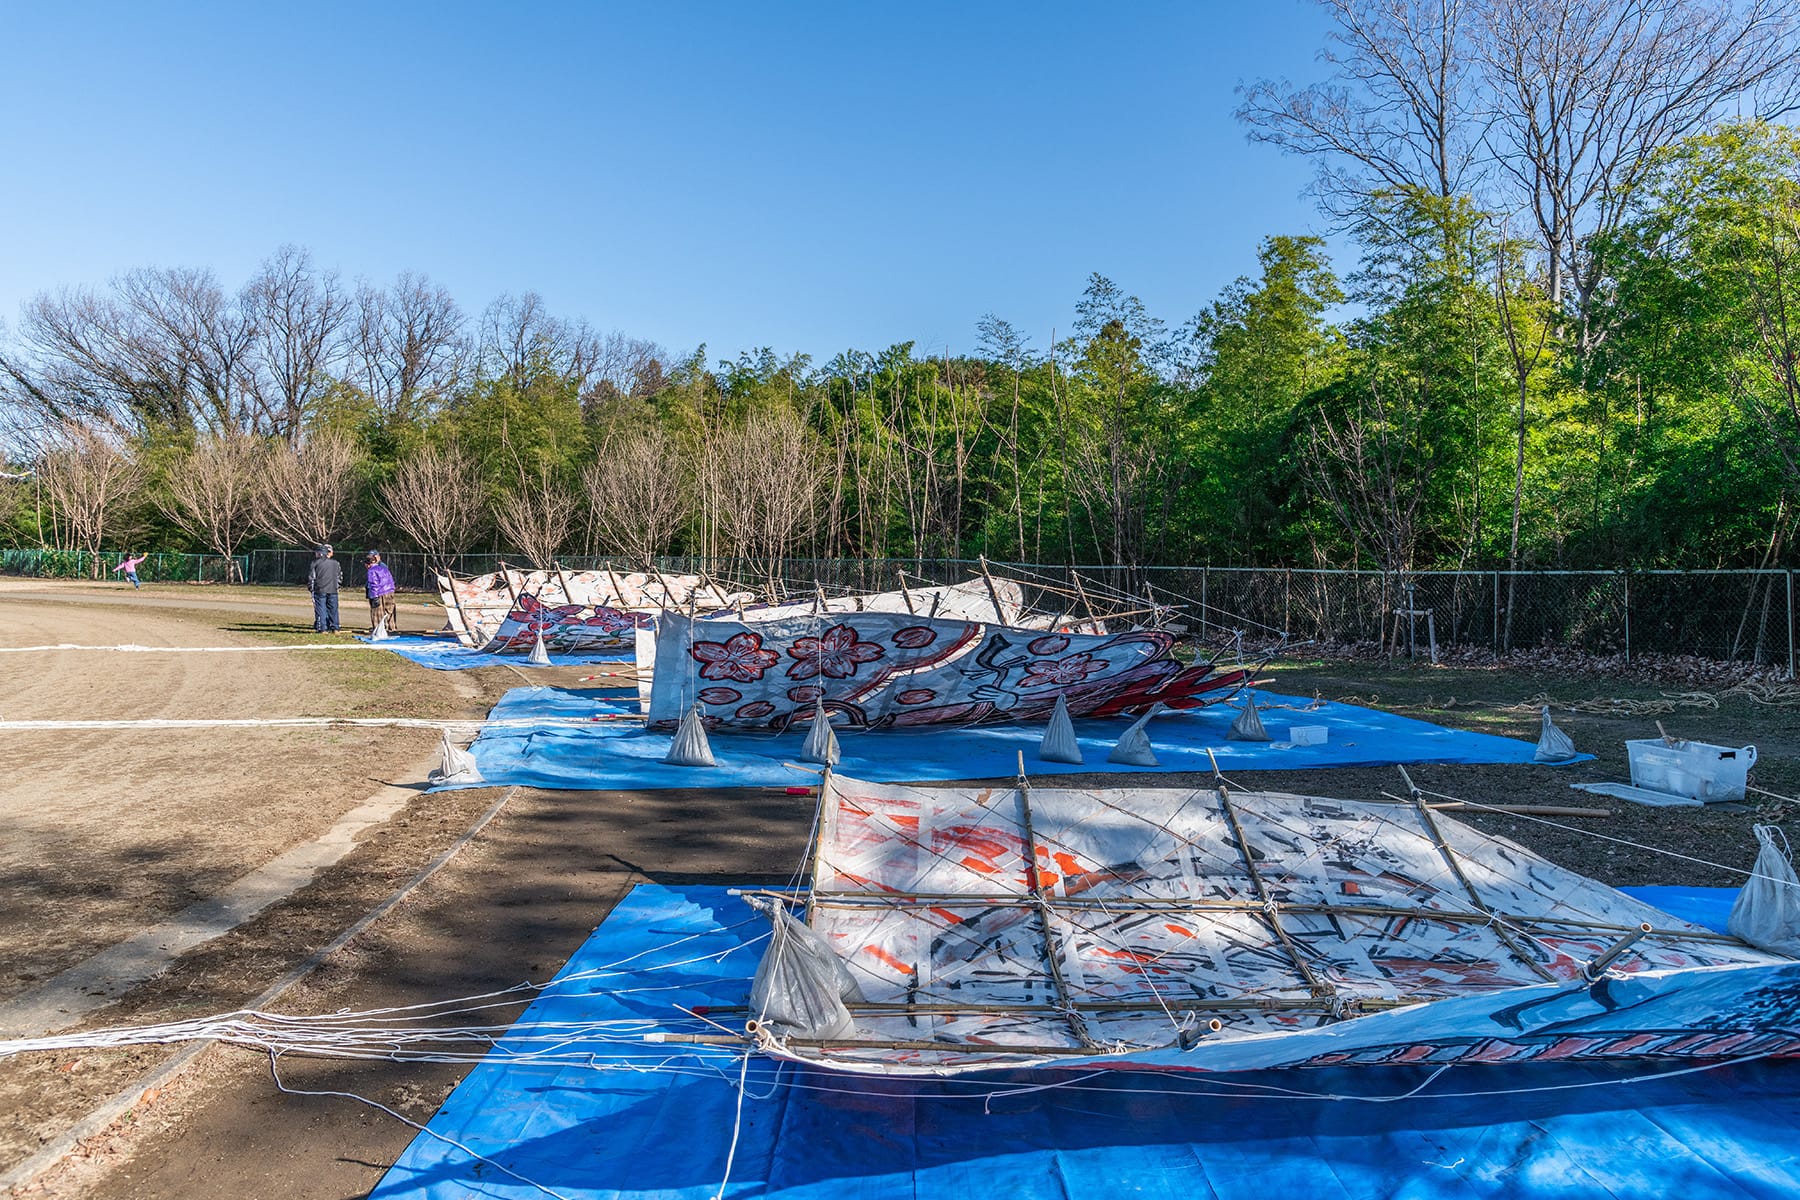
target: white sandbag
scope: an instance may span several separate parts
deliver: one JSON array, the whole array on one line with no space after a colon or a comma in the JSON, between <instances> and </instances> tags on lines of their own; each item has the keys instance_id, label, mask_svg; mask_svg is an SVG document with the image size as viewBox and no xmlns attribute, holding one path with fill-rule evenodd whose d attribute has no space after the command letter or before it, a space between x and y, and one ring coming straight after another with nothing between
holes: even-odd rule
<instances>
[{"instance_id":1,"label":"white sandbag","mask_svg":"<svg viewBox=\"0 0 1800 1200\"><path fill-rule=\"evenodd\" d=\"M1143 767L1155 767L1160 764L1155 756L1145 727L1158 710L1155 705L1125 731L1108 757L1108 762Z\"/></svg>"},{"instance_id":2,"label":"white sandbag","mask_svg":"<svg viewBox=\"0 0 1800 1200\"><path fill-rule=\"evenodd\" d=\"M1741 887L1728 919L1727 928L1731 934L1759 948L1778 954L1800 957L1800 884L1791 861L1791 851L1784 833L1777 825L1759 825L1753 827L1760 847L1751 878Z\"/></svg>"},{"instance_id":3,"label":"white sandbag","mask_svg":"<svg viewBox=\"0 0 1800 1200\"><path fill-rule=\"evenodd\" d=\"M803 761L832 765L838 763L840 756L840 748L828 716L822 704L822 698L817 698L813 716L800 756Z\"/></svg>"},{"instance_id":4,"label":"white sandbag","mask_svg":"<svg viewBox=\"0 0 1800 1200\"><path fill-rule=\"evenodd\" d=\"M428 782L434 786L451 783L466 784L485 782L471 751L457 746L451 740L446 729L441 736L440 765L428 774Z\"/></svg>"},{"instance_id":5,"label":"white sandbag","mask_svg":"<svg viewBox=\"0 0 1800 1200\"><path fill-rule=\"evenodd\" d=\"M701 704L695 703L683 718L672 741L671 747L663 762L669 765L701 767L713 767L717 765L711 749L701 717Z\"/></svg>"},{"instance_id":6,"label":"white sandbag","mask_svg":"<svg viewBox=\"0 0 1800 1200\"><path fill-rule=\"evenodd\" d=\"M1246 692L1244 706L1228 730L1227 739L1232 740L1268 742L1273 740L1264 726L1257 709L1253 694Z\"/></svg>"},{"instance_id":7,"label":"white sandbag","mask_svg":"<svg viewBox=\"0 0 1800 1200\"><path fill-rule=\"evenodd\" d=\"M388 640L393 636L387 631L385 617L377 621L371 633L370 641L377 642Z\"/></svg>"},{"instance_id":8,"label":"white sandbag","mask_svg":"<svg viewBox=\"0 0 1800 1200\"><path fill-rule=\"evenodd\" d=\"M551 664L541 630L536 635L535 641L527 660L530 666L550 666Z\"/></svg>"},{"instance_id":9,"label":"white sandbag","mask_svg":"<svg viewBox=\"0 0 1800 1200\"><path fill-rule=\"evenodd\" d=\"M839 1039L853 1036L856 1028L844 1001L864 999L848 969L818 934L789 915L784 905L778 901L768 905L772 926L770 941L754 975L750 996L750 1010L757 1020L779 1036L795 1036L810 1039Z\"/></svg>"},{"instance_id":10,"label":"white sandbag","mask_svg":"<svg viewBox=\"0 0 1800 1200\"><path fill-rule=\"evenodd\" d=\"M1041 761L1077 764L1082 764L1083 758L1069 713L1066 698L1058 696L1055 708L1047 726L1040 745L1038 756Z\"/></svg>"},{"instance_id":11,"label":"white sandbag","mask_svg":"<svg viewBox=\"0 0 1800 1200\"><path fill-rule=\"evenodd\" d=\"M1548 704L1541 707L1541 732L1534 754L1535 762L1562 762L1575 757L1576 752L1571 738L1554 724Z\"/></svg>"}]
</instances>

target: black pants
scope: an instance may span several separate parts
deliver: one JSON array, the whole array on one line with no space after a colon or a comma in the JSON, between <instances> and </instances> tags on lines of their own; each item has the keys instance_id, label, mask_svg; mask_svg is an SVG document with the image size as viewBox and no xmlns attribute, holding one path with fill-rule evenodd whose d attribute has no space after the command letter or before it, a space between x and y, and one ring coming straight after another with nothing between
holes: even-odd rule
<instances>
[{"instance_id":1,"label":"black pants","mask_svg":"<svg viewBox=\"0 0 1800 1200\"><path fill-rule=\"evenodd\" d=\"M339 631L338 593L334 590L330 592L315 593L313 597L314 608L315 632Z\"/></svg>"}]
</instances>

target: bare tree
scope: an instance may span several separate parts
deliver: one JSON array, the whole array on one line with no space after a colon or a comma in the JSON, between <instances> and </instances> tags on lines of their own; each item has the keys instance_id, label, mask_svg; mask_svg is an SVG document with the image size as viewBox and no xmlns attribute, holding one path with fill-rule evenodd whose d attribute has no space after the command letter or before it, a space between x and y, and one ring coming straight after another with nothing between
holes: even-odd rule
<instances>
[{"instance_id":1,"label":"bare tree","mask_svg":"<svg viewBox=\"0 0 1800 1200\"><path fill-rule=\"evenodd\" d=\"M409 420L429 411L455 390L464 375L467 353L462 337L465 322L460 307L445 289L409 272L401 275L391 289L385 291L364 285L358 290L349 338L349 369L352 378L383 412Z\"/></svg>"},{"instance_id":2,"label":"bare tree","mask_svg":"<svg viewBox=\"0 0 1800 1200\"><path fill-rule=\"evenodd\" d=\"M73 420L107 430L115 437L129 437L155 425L186 426L193 422L188 403L189 366L176 349L162 342L131 307L116 297L80 290L38 295L25 306L20 338L24 353L0 357L0 367L15 398L41 420L54 424Z\"/></svg>"},{"instance_id":3,"label":"bare tree","mask_svg":"<svg viewBox=\"0 0 1800 1200\"><path fill-rule=\"evenodd\" d=\"M228 297L209 270L174 268L130 271L114 286L137 319L140 339L159 346L161 354L184 364L188 406L195 429L219 431L245 428L251 418L248 384L249 351L256 332L253 321L236 298Z\"/></svg>"},{"instance_id":4,"label":"bare tree","mask_svg":"<svg viewBox=\"0 0 1800 1200\"><path fill-rule=\"evenodd\" d=\"M380 486L380 503L389 520L437 563L446 563L453 556L464 552L483 531L487 520L484 483L475 459L458 445L442 447L427 446L400 463L393 476Z\"/></svg>"},{"instance_id":5,"label":"bare tree","mask_svg":"<svg viewBox=\"0 0 1800 1200\"><path fill-rule=\"evenodd\" d=\"M1318 172L1316 189L1327 210L1341 217L1358 208L1363 197L1375 191L1423 188L1445 199L1468 189L1477 171L1476 148L1480 133L1466 0L1320 0L1337 24L1320 59L1334 68L1330 80L1302 88L1266 80L1239 90L1243 100L1236 115L1251 128L1250 138L1315 158Z\"/></svg>"},{"instance_id":6,"label":"bare tree","mask_svg":"<svg viewBox=\"0 0 1800 1200\"><path fill-rule=\"evenodd\" d=\"M1429 416L1429 398L1415 380L1386 381L1373 377L1332 389L1335 395L1314 406L1302 439L1302 473L1316 493L1327 501L1356 550L1371 552L1385 576L1402 577L1413 568L1428 485L1439 463L1438 455L1428 448L1424 428Z\"/></svg>"},{"instance_id":7,"label":"bare tree","mask_svg":"<svg viewBox=\"0 0 1800 1200\"><path fill-rule=\"evenodd\" d=\"M551 315L537 292L527 292L517 298L505 293L490 303L481 316L479 334L479 360L485 377L500 379L522 390L539 372L547 370L558 375L569 375L582 351L578 333L568 324Z\"/></svg>"},{"instance_id":8,"label":"bare tree","mask_svg":"<svg viewBox=\"0 0 1800 1200\"><path fill-rule=\"evenodd\" d=\"M780 576L780 560L791 554L802 532L814 518L826 476L812 435L792 411L753 412L742 426L718 430L701 456L701 483L724 539L737 554L753 561L771 582Z\"/></svg>"},{"instance_id":9,"label":"bare tree","mask_svg":"<svg viewBox=\"0 0 1800 1200\"><path fill-rule=\"evenodd\" d=\"M1552 309L1573 316L1582 350L1595 335L1586 322L1602 271L1590 248L1596 237L1618 229L1631 191L1649 169L1654 153L1736 107L1769 117L1790 110L1796 102L1800 57L1793 53L1799 6L1792 0L1320 0L1336 24L1323 59L1335 69L1327 81L1302 88L1265 81L1246 88L1238 114L1257 139L1317 159L1320 200L1336 215L1356 210L1370 194L1420 189L1444 197L1472 191L1497 212L1528 212L1536 231Z\"/></svg>"},{"instance_id":10,"label":"bare tree","mask_svg":"<svg viewBox=\"0 0 1800 1200\"><path fill-rule=\"evenodd\" d=\"M607 407L621 400L645 400L661 391L668 381L670 357L667 351L655 342L634 338L616 331L593 341L594 358L583 365L590 382L584 384L581 393L584 415L591 419L604 418Z\"/></svg>"},{"instance_id":11,"label":"bare tree","mask_svg":"<svg viewBox=\"0 0 1800 1200\"><path fill-rule=\"evenodd\" d=\"M1653 153L1715 120L1731 103L1747 101L1758 116L1776 115L1794 106L1799 63L1794 52L1797 7L1786 0L1481 0L1478 40L1496 115L1487 140L1518 205L1531 213L1545 259L1548 301L1555 311L1574 311L1582 349L1589 345L1588 310L1601 281L1601 267L1588 248L1595 236L1616 231L1625 215L1628 196L1650 168Z\"/></svg>"},{"instance_id":12,"label":"bare tree","mask_svg":"<svg viewBox=\"0 0 1800 1200\"><path fill-rule=\"evenodd\" d=\"M236 553L254 530L263 481L262 470L266 455L263 445L251 435L232 429L201 440L192 451L180 457L167 472L156 504L168 519L227 559L227 579L237 578Z\"/></svg>"},{"instance_id":13,"label":"bare tree","mask_svg":"<svg viewBox=\"0 0 1800 1200\"><path fill-rule=\"evenodd\" d=\"M548 568L570 537L579 505L578 497L557 476L548 463L539 462L534 473L519 467L517 488L494 505L494 517L503 536L538 568Z\"/></svg>"},{"instance_id":14,"label":"bare tree","mask_svg":"<svg viewBox=\"0 0 1800 1200\"><path fill-rule=\"evenodd\" d=\"M597 460L584 468L583 481L595 530L603 549L645 562L668 551L675 535L692 515L691 485L675 440L657 426L612 435L601 446Z\"/></svg>"},{"instance_id":15,"label":"bare tree","mask_svg":"<svg viewBox=\"0 0 1800 1200\"><path fill-rule=\"evenodd\" d=\"M25 308L18 351L0 356L0 385L40 421L80 420L120 436L135 436L155 426L186 430L217 430L245 424L251 417L246 387L253 326L237 300L226 295L209 271L176 268L133 270L113 281L105 294L83 289L36 296Z\"/></svg>"},{"instance_id":16,"label":"bare tree","mask_svg":"<svg viewBox=\"0 0 1800 1200\"><path fill-rule=\"evenodd\" d=\"M308 251L291 245L276 250L244 291L244 303L253 320L255 369L249 380L261 430L284 440L293 448L301 446L306 420L330 386L332 373L341 360L341 335L352 304L335 272L319 270Z\"/></svg>"},{"instance_id":17,"label":"bare tree","mask_svg":"<svg viewBox=\"0 0 1800 1200\"><path fill-rule=\"evenodd\" d=\"M284 445L274 448L265 460L258 495L257 525L269 534L292 545L303 547L332 542L344 529L350 506L355 496L362 462L360 450L350 437L334 431L322 431L295 446Z\"/></svg>"},{"instance_id":18,"label":"bare tree","mask_svg":"<svg viewBox=\"0 0 1800 1200\"><path fill-rule=\"evenodd\" d=\"M77 423L67 422L58 427L38 460L36 470L44 495L55 515L60 544L85 550L94 556L92 571L98 576L99 555L106 540L120 532L128 507L144 481L141 466L119 442Z\"/></svg>"},{"instance_id":19,"label":"bare tree","mask_svg":"<svg viewBox=\"0 0 1800 1200\"><path fill-rule=\"evenodd\" d=\"M27 487L23 478L15 477L12 473L0 471L0 537L5 537L15 516L23 507L28 494Z\"/></svg>"}]
</instances>

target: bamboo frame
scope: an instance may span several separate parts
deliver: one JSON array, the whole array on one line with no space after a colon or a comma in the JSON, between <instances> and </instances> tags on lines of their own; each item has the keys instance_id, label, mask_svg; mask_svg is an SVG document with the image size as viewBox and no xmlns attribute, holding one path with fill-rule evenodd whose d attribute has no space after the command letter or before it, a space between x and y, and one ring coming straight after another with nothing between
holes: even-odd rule
<instances>
[{"instance_id":1,"label":"bamboo frame","mask_svg":"<svg viewBox=\"0 0 1800 1200\"><path fill-rule=\"evenodd\" d=\"M1023 771L1022 751L1020 757L1021 772L1016 787L1020 808L1026 860L1026 876L1045 939L1045 962L1071 1032L1089 1050L1099 1048L1078 1008L1061 970L1059 940L1049 905L1045 903L1045 895L1036 861L1037 840L1032 821L1029 800L1029 785Z\"/></svg>"},{"instance_id":2,"label":"bamboo frame","mask_svg":"<svg viewBox=\"0 0 1800 1200\"><path fill-rule=\"evenodd\" d=\"M1475 907L1493 918L1495 933L1506 945L1513 956L1544 980L1558 983L1558 978L1518 944L1498 914L1488 907L1475 886L1464 871L1459 860L1442 837L1441 831L1418 789L1411 786L1411 781L1402 767L1401 772L1411 788L1415 809L1428 835Z\"/></svg>"},{"instance_id":3,"label":"bamboo frame","mask_svg":"<svg viewBox=\"0 0 1800 1200\"><path fill-rule=\"evenodd\" d=\"M1301 976L1315 995L1335 996L1335 988L1318 976L1289 936L1280 918L1281 909L1270 893L1256 864L1235 806L1231 802L1227 786L1220 782L1217 789L1220 808L1230 825L1246 870L1259 899L1265 907L1264 916L1269 926L1283 946Z\"/></svg>"}]
</instances>

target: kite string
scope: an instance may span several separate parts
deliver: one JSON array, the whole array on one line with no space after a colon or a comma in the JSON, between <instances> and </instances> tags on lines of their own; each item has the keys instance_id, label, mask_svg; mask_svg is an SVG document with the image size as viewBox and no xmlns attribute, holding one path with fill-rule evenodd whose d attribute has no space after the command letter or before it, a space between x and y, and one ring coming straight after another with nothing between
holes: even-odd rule
<instances>
[{"instance_id":1,"label":"kite string","mask_svg":"<svg viewBox=\"0 0 1800 1200\"><path fill-rule=\"evenodd\" d=\"M312 1090L288 1087L280 1077L277 1062L278 1051L271 1049L269 1053L271 1075L278 1090L286 1094L302 1096L337 1097L356 1101L385 1113L415 1130L445 1143L556 1200L572 1200L572 1198L513 1170L457 1140L412 1120L395 1110L372 1099L355 1093L332 1090Z\"/></svg>"},{"instance_id":2,"label":"kite string","mask_svg":"<svg viewBox=\"0 0 1800 1200\"><path fill-rule=\"evenodd\" d=\"M1462 804L1472 808L1535 822L1568 832L1680 860L1692 864L1708 867L1748 878L1758 876L1755 870L1732 866L1688 855L1663 848L1580 828L1542 817L1500 808L1450 795L1420 788L1420 794ZM1396 800L1404 799L1384 791L1383 795Z\"/></svg>"},{"instance_id":3,"label":"kite string","mask_svg":"<svg viewBox=\"0 0 1800 1200\"><path fill-rule=\"evenodd\" d=\"M741 1133L743 1109L750 1053L747 1049L741 1056L740 1074L737 1083L737 1097L731 1136L722 1179L712 1200L722 1200L729 1182Z\"/></svg>"}]
</instances>

